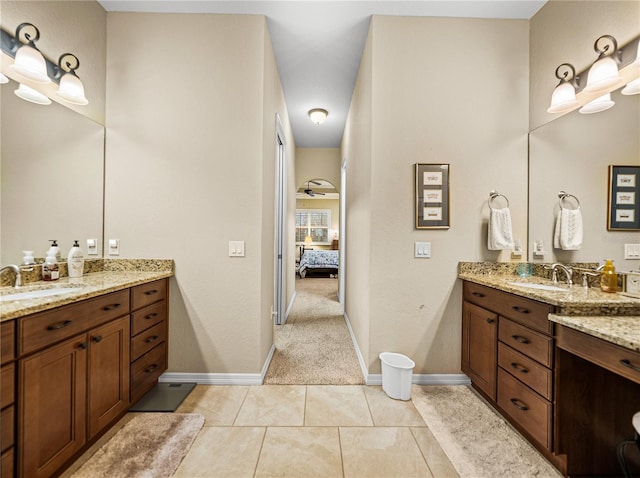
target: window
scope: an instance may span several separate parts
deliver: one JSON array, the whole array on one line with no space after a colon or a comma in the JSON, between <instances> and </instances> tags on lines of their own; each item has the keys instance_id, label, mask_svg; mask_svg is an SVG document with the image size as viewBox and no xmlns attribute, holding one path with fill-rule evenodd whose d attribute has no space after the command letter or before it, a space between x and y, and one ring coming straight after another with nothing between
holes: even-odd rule
<instances>
[{"instance_id":1,"label":"window","mask_svg":"<svg viewBox=\"0 0 640 478\"><path fill-rule=\"evenodd\" d=\"M331 210L307 209L296 209L296 243L304 243L306 237L310 235L312 244L325 245L330 244L330 237L329 230L331 222Z\"/></svg>"}]
</instances>

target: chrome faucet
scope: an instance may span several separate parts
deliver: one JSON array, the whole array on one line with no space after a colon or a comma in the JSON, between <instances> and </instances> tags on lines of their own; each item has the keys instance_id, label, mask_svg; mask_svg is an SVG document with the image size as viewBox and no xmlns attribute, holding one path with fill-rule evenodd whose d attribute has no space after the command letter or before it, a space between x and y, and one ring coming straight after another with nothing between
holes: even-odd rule
<instances>
[{"instance_id":1,"label":"chrome faucet","mask_svg":"<svg viewBox=\"0 0 640 478\"><path fill-rule=\"evenodd\" d=\"M12 270L15 274L15 279L14 286L15 288L19 288L22 284L22 278L20 268L15 265L11 264L0 268L0 274L6 270Z\"/></svg>"},{"instance_id":2,"label":"chrome faucet","mask_svg":"<svg viewBox=\"0 0 640 478\"><path fill-rule=\"evenodd\" d=\"M554 283L558 283L557 272L558 268L559 269L565 272L566 280L568 285L573 285L573 272L574 272L572 268L559 263L555 263L551 265L552 275L552 280Z\"/></svg>"}]
</instances>

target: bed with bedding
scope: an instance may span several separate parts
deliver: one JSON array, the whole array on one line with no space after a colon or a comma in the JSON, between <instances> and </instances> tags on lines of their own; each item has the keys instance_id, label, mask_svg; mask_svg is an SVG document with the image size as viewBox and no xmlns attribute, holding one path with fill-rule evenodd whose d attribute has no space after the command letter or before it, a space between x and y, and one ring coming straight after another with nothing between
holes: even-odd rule
<instances>
[{"instance_id":1,"label":"bed with bedding","mask_svg":"<svg viewBox=\"0 0 640 478\"><path fill-rule=\"evenodd\" d=\"M338 274L338 269L339 261L338 250L305 250L301 259L298 270L301 278L305 278L308 273L319 273Z\"/></svg>"}]
</instances>

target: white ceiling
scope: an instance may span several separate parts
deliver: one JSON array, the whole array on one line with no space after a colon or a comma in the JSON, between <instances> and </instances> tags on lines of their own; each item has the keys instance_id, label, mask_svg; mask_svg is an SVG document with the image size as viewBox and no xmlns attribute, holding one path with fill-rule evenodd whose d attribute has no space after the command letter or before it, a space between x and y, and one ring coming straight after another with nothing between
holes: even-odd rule
<instances>
[{"instance_id":1,"label":"white ceiling","mask_svg":"<svg viewBox=\"0 0 640 478\"><path fill-rule=\"evenodd\" d=\"M261 0L255 1L235 0L229 1L207 0L97 0L107 11L134 12L208 13L241 14L261 14L266 16L287 106L297 147L339 147L368 30L371 14L377 15L530 19L547 0L464 0L363 1L285 0L275 1ZM306 113L313 107L320 107L330 111L327 120L321 125L312 124Z\"/></svg>"}]
</instances>

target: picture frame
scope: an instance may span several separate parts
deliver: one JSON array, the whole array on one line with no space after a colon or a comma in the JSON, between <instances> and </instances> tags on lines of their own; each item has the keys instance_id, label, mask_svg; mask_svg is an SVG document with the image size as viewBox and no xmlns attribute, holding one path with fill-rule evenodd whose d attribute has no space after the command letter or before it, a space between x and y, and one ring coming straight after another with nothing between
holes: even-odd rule
<instances>
[{"instance_id":1,"label":"picture frame","mask_svg":"<svg viewBox=\"0 0 640 478\"><path fill-rule=\"evenodd\" d=\"M609 165L608 188L607 230L612 231L618 230L623 231L640 230L640 204L637 199L640 197L640 166Z\"/></svg>"},{"instance_id":2,"label":"picture frame","mask_svg":"<svg viewBox=\"0 0 640 478\"><path fill-rule=\"evenodd\" d=\"M449 183L450 165L443 163L431 164L433 163L415 163L415 229L449 229L450 225L449 190Z\"/></svg>"}]
</instances>

